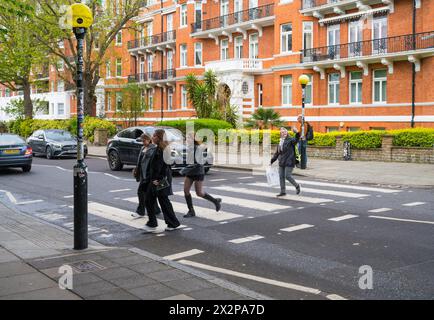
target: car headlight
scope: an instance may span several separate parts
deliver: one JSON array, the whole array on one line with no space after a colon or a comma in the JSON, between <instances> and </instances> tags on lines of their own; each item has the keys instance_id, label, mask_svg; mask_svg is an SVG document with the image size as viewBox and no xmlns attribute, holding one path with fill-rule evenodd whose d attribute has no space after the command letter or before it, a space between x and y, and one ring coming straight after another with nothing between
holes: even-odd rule
<instances>
[{"instance_id":1,"label":"car headlight","mask_svg":"<svg viewBox=\"0 0 434 320\"><path fill-rule=\"evenodd\" d=\"M53 144L53 147L57 149L63 148L62 147L62 146L58 144Z\"/></svg>"}]
</instances>

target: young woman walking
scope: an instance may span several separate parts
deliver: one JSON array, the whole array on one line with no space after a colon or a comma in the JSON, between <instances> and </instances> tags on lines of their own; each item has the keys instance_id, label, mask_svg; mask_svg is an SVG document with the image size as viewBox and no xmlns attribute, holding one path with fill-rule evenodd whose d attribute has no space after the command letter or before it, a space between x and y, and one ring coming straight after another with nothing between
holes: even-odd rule
<instances>
[{"instance_id":1,"label":"young woman walking","mask_svg":"<svg viewBox=\"0 0 434 320\"><path fill-rule=\"evenodd\" d=\"M185 175L184 186L184 194L186 201L188 209L188 213L183 217L187 218L195 216L195 211L193 205L192 197L190 191L193 184L195 185L195 189L197 196L206 199L214 204L217 212L221 209L221 199L212 197L211 195L203 191L203 183L205 174L203 156L202 157L204 149L203 149L200 144L195 137L195 133L187 134L187 154L192 161L194 158L194 164L189 164L185 168L181 170L181 174Z\"/></svg>"},{"instance_id":2,"label":"young woman walking","mask_svg":"<svg viewBox=\"0 0 434 320\"><path fill-rule=\"evenodd\" d=\"M169 199L169 195L173 195L172 188L172 178L170 166L165 161L164 153L168 144L165 138L165 131L162 129L156 129L152 137L152 141L156 146L149 163L147 170L147 176L149 177L149 181L146 194L146 208L148 212L149 220L143 229L147 232L156 232L158 224L155 214L155 209L157 198L160 205L167 226L165 230L170 231L176 230L180 225L180 224L174 212L173 207Z\"/></svg>"}]
</instances>

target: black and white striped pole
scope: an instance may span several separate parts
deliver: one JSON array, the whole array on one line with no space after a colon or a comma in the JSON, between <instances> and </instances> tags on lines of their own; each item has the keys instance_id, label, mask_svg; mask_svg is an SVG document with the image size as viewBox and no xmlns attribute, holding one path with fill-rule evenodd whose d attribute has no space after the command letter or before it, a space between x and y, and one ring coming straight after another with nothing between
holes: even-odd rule
<instances>
[{"instance_id":1,"label":"black and white striped pole","mask_svg":"<svg viewBox=\"0 0 434 320\"><path fill-rule=\"evenodd\" d=\"M309 78L308 76L304 74L300 76L298 80L302 88L302 114L301 133L301 137L300 146L301 144L300 153L301 159L300 164L300 168L302 169L306 169L306 155L307 141L306 136L307 132L305 132L305 96L306 86L309 82Z\"/></svg>"},{"instance_id":2,"label":"black and white striped pole","mask_svg":"<svg viewBox=\"0 0 434 320\"><path fill-rule=\"evenodd\" d=\"M77 162L73 169L74 191L74 250L82 250L88 248L88 170L84 160L83 128L84 118L84 100L83 77L83 62L84 40L87 29L93 22L92 12L89 7L81 3L77 3L70 6L70 13L72 21L73 32L77 41L77 61L76 70L77 100Z\"/></svg>"}]
</instances>

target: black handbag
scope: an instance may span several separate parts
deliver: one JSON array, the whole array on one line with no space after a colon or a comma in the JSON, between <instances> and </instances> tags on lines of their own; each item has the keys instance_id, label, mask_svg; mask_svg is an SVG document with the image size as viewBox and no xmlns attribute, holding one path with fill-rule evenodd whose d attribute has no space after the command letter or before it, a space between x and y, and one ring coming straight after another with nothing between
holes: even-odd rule
<instances>
[{"instance_id":1,"label":"black handbag","mask_svg":"<svg viewBox=\"0 0 434 320\"><path fill-rule=\"evenodd\" d=\"M169 187L170 187L170 184L167 177L162 178L164 179L159 180L159 182L157 186L156 185L156 190L159 191L160 191Z\"/></svg>"}]
</instances>

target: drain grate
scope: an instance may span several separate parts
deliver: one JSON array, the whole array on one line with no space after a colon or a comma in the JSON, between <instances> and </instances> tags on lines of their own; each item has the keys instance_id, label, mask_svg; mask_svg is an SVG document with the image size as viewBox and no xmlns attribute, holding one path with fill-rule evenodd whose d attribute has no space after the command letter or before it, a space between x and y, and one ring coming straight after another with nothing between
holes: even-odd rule
<instances>
[{"instance_id":1,"label":"drain grate","mask_svg":"<svg viewBox=\"0 0 434 320\"><path fill-rule=\"evenodd\" d=\"M70 264L70 265L73 269L75 271L78 273L83 273L97 271L106 269L105 267L93 261L87 260L83 261L81 261Z\"/></svg>"}]
</instances>

